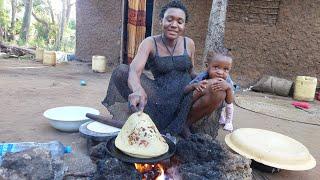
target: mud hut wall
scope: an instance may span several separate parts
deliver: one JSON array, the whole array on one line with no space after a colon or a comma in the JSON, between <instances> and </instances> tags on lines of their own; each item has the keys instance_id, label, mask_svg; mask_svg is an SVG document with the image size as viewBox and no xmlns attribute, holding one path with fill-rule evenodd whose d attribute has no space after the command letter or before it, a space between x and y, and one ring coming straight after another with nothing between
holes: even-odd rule
<instances>
[{"instance_id":1,"label":"mud hut wall","mask_svg":"<svg viewBox=\"0 0 320 180\"><path fill-rule=\"evenodd\" d=\"M234 80L244 86L251 84L264 75L272 75L293 80L296 75L306 75L319 77L320 71L320 52L318 48L320 44L320 7L317 0L302 1L292 0L261 0L257 1L241 0L229 0L225 37L225 43L228 48L231 48L234 56L234 65L231 73ZM76 53L77 57L85 61L90 61L92 55L98 54L105 55L112 64L118 64L120 55L120 47L122 19L121 1L113 0L100 1L98 0L77 0L77 44ZM195 41L196 47L196 70L202 69L201 64L207 30L207 26L210 13L212 0L181 0L187 5L191 19L187 25L186 34ZM161 32L158 15L162 6L170 0L155 0L154 5L152 34L155 35ZM230 8L232 4L242 4L247 5L242 7ZM249 2L254 2L250 10L247 6ZM271 10L267 7L277 7Z\"/></svg>"},{"instance_id":2,"label":"mud hut wall","mask_svg":"<svg viewBox=\"0 0 320 180\"><path fill-rule=\"evenodd\" d=\"M81 60L90 62L93 55L101 55L106 56L108 62L108 66L113 66L119 64L119 62L121 47L122 21L122 1L116 0L77 0L76 5L76 14L77 18L76 23L76 57Z\"/></svg>"},{"instance_id":3,"label":"mud hut wall","mask_svg":"<svg viewBox=\"0 0 320 180\"><path fill-rule=\"evenodd\" d=\"M205 41L208 28L208 23L212 2L212 0L181 0L186 6L188 10L189 14L189 21L186 26L186 30L185 35L193 39L195 43L196 47L195 59L195 63L197 71L202 70L202 60L203 52L205 45ZM154 0L153 20L153 24L152 33L154 35L161 33L161 29L159 23L160 23L159 18L159 14L162 6L170 0Z\"/></svg>"},{"instance_id":4,"label":"mud hut wall","mask_svg":"<svg viewBox=\"0 0 320 180\"><path fill-rule=\"evenodd\" d=\"M320 78L320 53L319 49L320 43L320 7L319 0L297 1L299 0L266 0L252 1L256 2L251 9L246 6L232 6L232 4L244 4L250 1L242 0L230 0L229 2L225 36L225 42L226 46L232 49L232 52L235 57L232 71L232 75L235 81L245 86L254 83L264 75L272 75L293 80L298 75L303 75L314 76ZM279 9L274 11L266 7L277 7L278 4ZM271 14L277 14L275 19Z\"/></svg>"}]
</instances>

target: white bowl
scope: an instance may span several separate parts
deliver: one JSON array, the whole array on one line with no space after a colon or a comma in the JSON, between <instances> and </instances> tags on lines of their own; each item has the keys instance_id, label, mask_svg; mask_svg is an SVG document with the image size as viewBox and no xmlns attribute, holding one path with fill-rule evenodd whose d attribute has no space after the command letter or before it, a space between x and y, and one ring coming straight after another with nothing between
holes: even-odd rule
<instances>
[{"instance_id":1,"label":"white bowl","mask_svg":"<svg viewBox=\"0 0 320 180\"><path fill-rule=\"evenodd\" d=\"M46 110L43 114L49 121L50 124L55 128L62 131L69 132L74 132L78 131L80 126L84 123L89 121L90 119L86 117L86 113L90 113L92 114L99 115L100 114L98 110L91 108L87 107L75 106L65 106L63 107L58 107Z\"/></svg>"}]
</instances>

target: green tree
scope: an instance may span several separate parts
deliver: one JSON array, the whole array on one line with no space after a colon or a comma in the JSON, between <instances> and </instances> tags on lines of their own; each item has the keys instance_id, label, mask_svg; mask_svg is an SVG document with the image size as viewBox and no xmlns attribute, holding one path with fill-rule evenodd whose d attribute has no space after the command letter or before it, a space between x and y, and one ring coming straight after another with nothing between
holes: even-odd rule
<instances>
[{"instance_id":1,"label":"green tree","mask_svg":"<svg viewBox=\"0 0 320 180\"><path fill-rule=\"evenodd\" d=\"M16 43L20 45L25 44L32 46L43 47L49 50L63 50L72 52L75 47L75 30L76 26L74 18L69 20L71 12L71 7L75 4L75 0L60 0L62 4L60 12L58 12L52 8L52 2L58 0L6 0L12 7L2 6L5 0L0 0L0 7L6 8L8 9L0 9L0 39L4 35L6 35L5 41L11 41L11 43ZM15 42L16 35L19 35L19 39Z\"/></svg>"},{"instance_id":2,"label":"green tree","mask_svg":"<svg viewBox=\"0 0 320 180\"><path fill-rule=\"evenodd\" d=\"M2 9L1 11L0 9L0 26L4 28L7 28L10 21L9 14L7 10Z\"/></svg>"},{"instance_id":3,"label":"green tree","mask_svg":"<svg viewBox=\"0 0 320 180\"><path fill-rule=\"evenodd\" d=\"M37 39L46 39L48 43L48 41L50 28L50 19L48 10L48 6L46 5L44 1L40 0L34 0L33 6L32 15L37 22L34 25L36 35L35 33L35 35Z\"/></svg>"},{"instance_id":4,"label":"green tree","mask_svg":"<svg viewBox=\"0 0 320 180\"><path fill-rule=\"evenodd\" d=\"M32 8L33 0L25 0L24 2L25 10L23 18L23 23L20 34L20 40L22 41L23 45L28 39L30 27L31 17L32 12Z\"/></svg>"},{"instance_id":5,"label":"green tree","mask_svg":"<svg viewBox=\"0 0 320 180\"><path fill-rule=\"evenodd\" d=\"M15 31L16 21L17 4L17 0L11 0L11 20L10 31L9 29L10 33L10 36L8 38L9 41L12 41L14 38Z\"/></svg>"},{"instance_id":6,"label":"green tree","mask_svg":"<svg viewBox=\"0 0 320 180\"><path fill-rule=\"evenodd\" d=\"M71 30L76 30L76 21L73 19L69 21L68 28L73 29Z\"/></svg>"},{"instance_id":7,"label":"green tree","mask_svg":"<svg viewBox=\"0 0 320 180\"><path fill-rule=\"evenodd\" d=\"M1 11L0 9L0 26L5 29L7 28L10 21L9 14L7 10L2 9Z\"/></svg>"},{"instance_id":8,"label":"green tree","mask_svg":"<svg viewBox=\"0 0 320 180\"><path fill-rule=\"evenodd\" d=\"M66 26L67 25L68 25L71 9L71 7L75 4L70 2L72 1L70 0L61 0L62 6L62 11L60 15L59 29L57 38L56 43L56 45L57 49L61 49L62 41L63 41L64 33Z\"/></svg>"},{"instance_id":9,"label":"green tree","mask_svg":"<svg viewBox=\"0 0 320 180\"><path fill-rule=\"evenodd\" d=\"M57 30L55 22L55 18L51 4L52 3L48 0L34 0L32 14L37 23L34 23L35 34L34 35L36 39L35 40L40 44L36 46L42 46L44 43L46 46L50 46L50 39L56 39L56 32ZM51 49L51 48L52 47L48 48Z\"/></svg>"},{"instance_id":10,"label":"green tree","mask_svg":"<svg viewBox=\"0 0 320 180\"><path fill-rule=\"evenodd\" d=\"M3 35L6 39L7 35L7 32L9 20L10 19L9 16L8 11L4 9L0 9L0 38L1 42L3 39Z\"/></svg>"},{"instance_id":11,"label":"green tree","mask_svg":"<svg viewBox=\"0 0 320 180\"><path fill-rule=\"evenodd\" d=\"M0 0L0 10L2 10L4 6L4 0Z\"/></svg>"}]
</instances>

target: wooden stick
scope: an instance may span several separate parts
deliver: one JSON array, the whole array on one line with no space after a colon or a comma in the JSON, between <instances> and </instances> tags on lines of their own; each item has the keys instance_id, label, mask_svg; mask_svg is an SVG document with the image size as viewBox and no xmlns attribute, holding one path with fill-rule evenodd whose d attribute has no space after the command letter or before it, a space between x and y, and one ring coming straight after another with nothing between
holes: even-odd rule
<instances>
[{"instance_id":1,"label":"wooden stick","mask_svg":"<svg viewBox=\"0 0 320 180\"><path fill-rule=\"evenodd\" d=\"M87 117L95 121L111 126L118 128L122 128L125 122L126 121L118 120L117 120L110 118L99 115L92 114L90 113L86 113L86 117Z\"/></svg>"}]
</instances>

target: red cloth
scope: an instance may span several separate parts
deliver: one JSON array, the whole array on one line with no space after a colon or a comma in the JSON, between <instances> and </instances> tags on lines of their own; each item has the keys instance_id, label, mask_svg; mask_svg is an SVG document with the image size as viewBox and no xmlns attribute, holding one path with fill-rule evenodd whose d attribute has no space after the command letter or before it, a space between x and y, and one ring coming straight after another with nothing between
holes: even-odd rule
<instances>
[{"instance_id":1,"label":"red cloth","mask_svg":"<svg viewBox=\"0 0 320 180\"><path fill-rule=\"evenodd\" d=\"M315 98L319 101L320 101L320 92L316 92Z\"/></svg>"},{"instance_id":2,"label":"red cloth","mask_svg":"<svg viewBox=\"0 0 320 180\"><path fill-rule=\"evenodd\" d=\"M293 106L305 109L308 109L312 106L310 104L306 102L301 102L295 101L291 103Z\"/></svg>"},{"instance_id":3,"label":"red cloth","mask_svg":"<svg viewBox=\"0 0 320 180\"><path fill-rule=\"evenodd\" d=\"M127 34L127 46L128 64L130 64L135 56L138 50L138 48L141 42L145 39L146 25L146 0L128 0L128 13Z\"/></svg>"}]
</instances>

